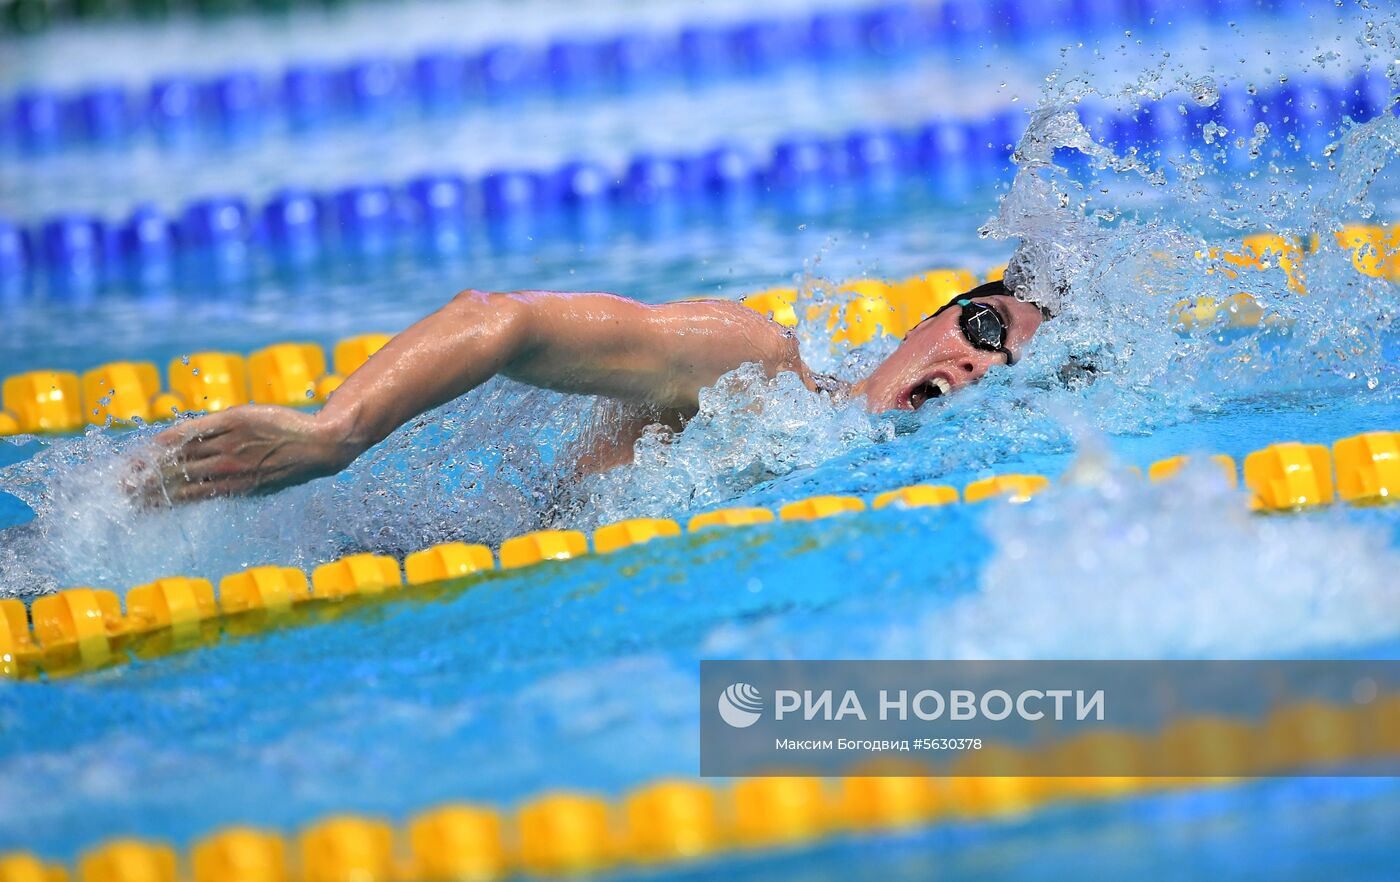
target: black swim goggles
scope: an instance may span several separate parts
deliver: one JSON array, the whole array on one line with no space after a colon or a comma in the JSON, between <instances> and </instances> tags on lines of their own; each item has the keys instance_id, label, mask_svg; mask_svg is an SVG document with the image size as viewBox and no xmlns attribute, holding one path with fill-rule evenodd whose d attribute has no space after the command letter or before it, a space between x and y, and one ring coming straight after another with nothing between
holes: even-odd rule
<instances>
[{"instance_id":1,"label":"black swim goggles","mask_svg":"<svg viewBox=\"0 0 1400 882\"><path fill-rule=\"evenodd\" d=\"M1004 355L1009 366L1014 360L1011 352L1006 348L1007 328L1001 314L989 305L963 298L959 298L948 303L932 315L930 319L949 309L960 307L959 324L960 329L967 341L975 348Z\"/></svg>"}]
</instances>

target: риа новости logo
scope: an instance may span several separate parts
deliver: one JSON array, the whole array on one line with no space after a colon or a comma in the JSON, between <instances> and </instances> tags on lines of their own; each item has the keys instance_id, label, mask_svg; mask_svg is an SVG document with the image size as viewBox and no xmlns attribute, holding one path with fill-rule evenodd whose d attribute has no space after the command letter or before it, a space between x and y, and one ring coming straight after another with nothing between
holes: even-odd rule
<instances>
[{"instance_id":1,"label":"\u0440\u0438\u0430 \u043d\u043e\u0432\u043e\u0441\u0442\u0438 logo","mask_svg":"<svg viewBox=\"0 0 1400 882\"><path fill-rule=\"evenodd\" d=\"M746 683L735 683L726 688L719 698L718 707L721 718L730 726L736 728L747 728L759 720L763 707L762 695L755 687Z\"/></svg>"}]
</instances>

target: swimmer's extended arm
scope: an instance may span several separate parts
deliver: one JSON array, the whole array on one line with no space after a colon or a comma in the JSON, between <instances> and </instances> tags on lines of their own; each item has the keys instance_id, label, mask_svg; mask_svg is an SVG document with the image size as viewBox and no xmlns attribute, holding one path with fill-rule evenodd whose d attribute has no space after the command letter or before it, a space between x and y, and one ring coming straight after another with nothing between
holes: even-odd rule
<instances>
[{"instance_id":1,"label":"swimmer's extended arm","mask_svg":"<svg viewBox=\"0 0 1400 882\"><path fill-rule=\"evenodd\" d=\"M558 294L539 292L496 294L464 292L443 308L401 333L348 379L319 415L342 430L360 451L377 442L413 416L465 393L498 373L528 384L560 391L596 395L684 410L695 408L700 390L745 362L758 361L776 370L797 368L796 345L772 323L740 305L722 301L696 301L652 306L608 294Z\"/></svg>"},{"instance_id":2,"label":"swimmer's extended arm","mask_svg":"<svg viewBox=\"0 0 1400 882\"><path fill-rule=\"evenodd\" d=\"M700 391L743 363L760 362L772 373L792 369L806 376L793 338L767 319L733 302L694 301L652 306L607 294L559 294L544 292L497 294L467 291L400 334L351 375L317 414L270 406L239 407L179 425L156 438L173 453L161 467L163 492L174 500L273 490L336 472L412 417L461 395L499 374L540 387L693 411Z\"/></svg>"}]
</instances>

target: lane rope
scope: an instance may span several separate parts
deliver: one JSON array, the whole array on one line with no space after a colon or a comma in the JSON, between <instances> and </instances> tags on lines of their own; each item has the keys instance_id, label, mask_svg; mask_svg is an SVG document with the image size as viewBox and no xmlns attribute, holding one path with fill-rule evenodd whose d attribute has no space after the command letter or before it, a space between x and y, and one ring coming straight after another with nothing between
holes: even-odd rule
<instances>
[{"instance_id":1,"label":"lane rope","mask_svg":"<svg viewBox=\"0 0 1400 882\"><path fill-rule=\"evenodd\" d=\"M329 371L325 351L311 342L278 342L246 356L237 353L205 351L173 358L167 365L165 387L155 363L112 361L81 373L43 368L0 380L0 436L34 433L75 433L87 427L167 421L184 412L213 412L249 402L299 407L323 403L342 381L390 339L388 334L367 334L343 339L334 345ZM799 309L807 319L819 319L824 308L834 343L857 347L880 335L900 336L945 303L983 281L1000 278L1001 266L980 276L967 269L934 269L900 280L854 279L833 285L819 284L825 295L844 301L825 306L795 287L778 287L750 293L741 302L788 327L797 325ZM1252 273L1283 272L1290 290L1306 293L1307 259L1318 251L1319 241L1302 242L1275 234L1246 235L1233 249L1212 248L1196 256L1242 288L1251 287ZM1220 300L1207 296L1180 299L1168 312L1173 328L1182 334L1207 329L1287 331L1290 320L1268 312L1247 289ZM1333 235L1338 248L1349 255L1354 270L1369 277L1400 281L1400 225L1347 224Z\"/></svg>"},{"instance_id":2,"label":"lane rope","mask_svg":"<svg viewBox=\"0 0 1400 882\"><path fill-rule=\"evenodd\" d=\"M228 194L190 200L173 217L146 205L115 221L84 212L61 212L30 227L0 219L0 288L25 289L44 278L59 290L94 288L104 284L167 285L180 273L194 272L216 286L246 279L255 264L303 269L330 256L381 257L410 251L426 259L460 251L477 230L521 248L545 237L520 235L522 226L548 226L547 220L595 220L611 212L649 212L679 206L768 202L780 207L828 197L839 188L873 193L914 180L956 190L1005 176L1025 113L1012 107L975 119L934 119L912 128L861 127L836 135L788 133L762 152L723 142L692 153L662 156L642 151L616 167L579 157L548 170L498 169L471 180L453 171L429 171L397 184L368 179L324 193L290 185L264 200ZM1187 148L1208 123L1248 132L1259 122L1311 152L1325 149L1342 119L1367 120L1397 107L1384 76L1362 71L1343 84L1299 78L1255 94L1252 86L1226 86L1215 106L1205 107L1170 96L1123 113L1082 106L1078 111L1091 134L1117 150ZM1228 150L1223 160L1228 165L1240 160Z\"/></svg>"},{"instance_id":3,"label":"lane rope","mask_svg":"<svg viewBox=\"0 0 1400 882\"><path fill-rule=\"evenodd\" d=\"M453 580L456 590L465 590L485 574L602 554L715 529L749 529L776 521L810 521L886 508L906 509L995 500L1024 503L1053 486L1047 475L998 474L976 479L962 487L922 484L899 487L872 497L821 495L786 503L776 513L766 508L728 508L694 514L684 526L672 519L638 518L601 526L591 534L565 529L535 531L505 540L497 553L485 545L451 542L410 553L403 562L386 555L359 553L320 565L308 575L300 569L266 564L223 576L217 585L198 577L171 576L128 589L124 602L111 590L79 586L36 597L28 607L20 599L0 599L0 677L52 679L154 658L264 631L317 620L345 600L391 599L402 595L404 586L422 587ZM1379 430L1338 439L1331 447L1289 441L1273 444L1248 454L1240 470L1232 458L1219 453L1208 460L1235 487L1242 476L1254 512L1308 511L1340 502L1363 506L1393 503L1400 494L1400 432ZM1154 483L1172 480L1189 460L1176 455L1150 464L1147 477Z\"/></svg>"},{"instance_id":4,"label":"lane rope","mask_svg":"<svg viewBox=\"0 0 1400 882\"><path fill-rule=\"evenodd\" d=\"M1345 706L1315 700L1280 700L1262 720L1180 714L1156 732L1094 731L1028 750L994 744L937 767L884 762L854 768L843 778L750 777L725 787L696 778L662 778L631 787L615 798L570 790L550 790L509 809L484 804L450 803L429 808L396 825L381 817L339 813L310 823L294 835L248 826L222 827L197 840L183 854L173 842L117 837L84 850L73 869L26 852L0 853L0 882L346 882L489 882L522 873L534 877L569 877L624 868L649 868L700 863L742 853L810 848L831 839L905 832L941 823L998 824L1069 805L1151 797L1240 783L1242 777L1154 777L1151 758L1211 757L1254 775L1309 774L1389 762L1400 756L1400 693L1381 693L1368 703ZM996 774L988 770L1062 764L1070 757L1102 758L1104 774L1054 777Z\"/></svg>"}]
</instances>

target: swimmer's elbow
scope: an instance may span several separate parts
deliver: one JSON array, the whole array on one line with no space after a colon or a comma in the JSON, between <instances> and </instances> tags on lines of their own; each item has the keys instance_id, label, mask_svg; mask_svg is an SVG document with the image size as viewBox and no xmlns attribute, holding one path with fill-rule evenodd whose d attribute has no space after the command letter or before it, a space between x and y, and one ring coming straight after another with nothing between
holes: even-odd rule
<instances>
[{"instance_id":1,"label":"swimmer's elbow","mask_svg":"<svg viewBox=\"0 0 1400 882\"><path fill-rule=\"evenodd\" d=\"M466 289L456 294L445 308L460 313L486 313L490 314L509 313L526 309L529 304L517 296L509 293L483 291L474 289Z\"/></svg>"},{"instance_id":2,"label":"swimmer's elbow","mask_svg":"<svg viewBox=\"0 0 1400 882\"><path fill-rule=\"evenodd\" d=\"M499 372L529 355L534 329L539 323L535 317L535 305L529 298L516 294L467 290L457 294L438 313L440 324L434 330L437 337L460 352L463 358L480 369Z\"/></svg>"},{"instance_id":3,"label":"swimmer's elbow","mask_svg":"<svg viewBox=\"0 0 1400 882\"><path fill-rule=\"evenodd\" d=\"M531 301L516 294L469 289L457 293L443 309L455 323L466 327L495 330L499 332L509 331L520 332L528 326L533 308Z\"/></svg>"}]
</instances>

